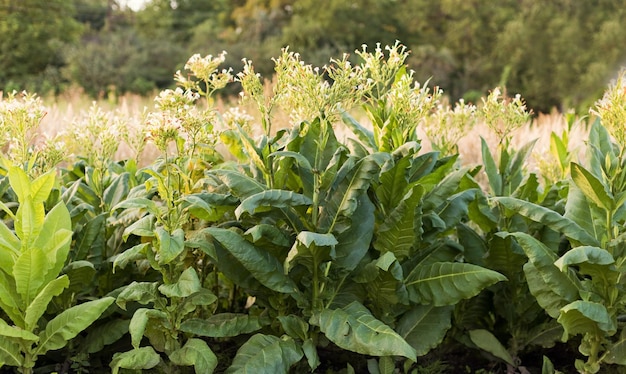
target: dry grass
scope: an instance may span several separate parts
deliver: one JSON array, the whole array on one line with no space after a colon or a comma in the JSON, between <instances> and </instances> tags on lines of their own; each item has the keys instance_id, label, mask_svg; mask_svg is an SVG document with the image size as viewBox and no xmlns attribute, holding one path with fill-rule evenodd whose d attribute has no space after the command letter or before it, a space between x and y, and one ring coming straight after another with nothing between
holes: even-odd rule
<instances>
[{"instance_id":1,"label":"dry grass","mask_svg":"<svg viewBox=\"0 0 626 374\"><path fill-rule=\"evenodd\" d=\"M560 135L567 126L565 119L561 113L541 114L531 122L516 131L512 138L514 147L520 147L530 141L537 140L532 156L527 165L529 171L539 172L539 165L550 161L549 148L551 132ZM71 93L60 97L44 98L44 103L48 109L48 113L44 118L41 125L42 132L53 136L68 127L77 117L87 112L94 101L79 93ZM472 131L458 142L458 147L462 164L469 166L474 166L482 163L480 137L484 138L494 153L498 141L490 129L484 124L478 123ZM129 122L141 125L141 119L144 112L153 108L153 96L149 97L143 97L135 95L128 95L100 100L95 103L104 110L114 111L120 115L134 120ZM587 129L583 122L575 125L570 134L570 150L580 149L587 137ZM238 105L250 115L256 116L257 112L253 105L249 103L241 104L237 99L231 100L217 100L216 105L217 110L223 113L231 106ZM278 111L274 117L275 128L289 127L289 115ZM147 148L142 157L144 165L150 162L158 155L154 148ZM341 124L337 124L336 129L338 138L343 139L352 136L349 130ZM119 160L129 156L129 150L122 145L116 156ZM421 133L424 150L430 150L430 143L425 135ZM363 120L363 125L368 125L364 116L360 116L359 120ZM259 127L257 133L262 132Z\"/></svg>"}]
</instances>

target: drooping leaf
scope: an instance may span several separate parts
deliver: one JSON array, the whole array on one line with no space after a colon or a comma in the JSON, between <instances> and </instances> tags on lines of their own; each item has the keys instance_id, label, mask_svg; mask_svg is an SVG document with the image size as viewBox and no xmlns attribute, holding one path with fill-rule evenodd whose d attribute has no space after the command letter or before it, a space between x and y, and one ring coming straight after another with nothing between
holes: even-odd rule
<instances>
[{"instance_id":1,"label":"drooping leaf","mask_svg":"<svg viewBox=\"0 0 626 374\"><path fill-rule=\"evenodd\" d=\"M375 224L374 205L367 196L364 195L359 198L358 206L351 216L351 223L348 228L335 235L338 243L335 246L335 252L334 265L347 270L354 270L366 254L369 249L374 233Z\"/></svg>"},{"instance_id":2,"label":"drooping leaf","mask_svg":"<svg viewBox=\"0 0 626 374\"><path fill-rule=\"evenodd\" d=\"M141 237L152 237L156 234L154 233L155 227L155 215L149 214L134 222L125 229L122 236L124 240L127 240L130 235L133 235Z\"/></svg>"},{"instance_id":3,"label":"drooping leaf","mask_svg":"<svg viewBox=\"0 0 626 374\"><path fill-rule=\"evenodd\" d=\"M137 282L133 281L132 283L125 287L123 291L118 296L116 302L119 307L125 310L126 308L126 303L130 301L135 301L144 305L155 301L159 295L157 290L158 284L157 282L150 283L146 282Z\"/></svg>"},{"instance_id":4,"label":"drooping leaf","mask_svg":"<svg viewBox=\"0 0 626 374\"><path fill-rule=\"evenodd\" d=\"M72 260L74 261L87 259L90 254L92 248L99 238L101 244L104 240L105 227L107 214L106 213L102 213L91 219L84 225L80 231L76 232L75 237L75 242L72 251Z\"/></svg>"},{"instance_id":5,"label":"drooping leaf","mask_svg":"<svg viewBox=\"0 0 626 374\"><path fill-rule=\"evenodd\" d=\"M0 345L5 342L16 342L20 341L27 342L37 342L39 339L39 337L28 330L23 329L16 326L10 326L2 319L0 319L0 336L5 337ZM16 338L14 339L8 339L10 338Z\"/></svg>"},{"instance_id":6,"label":"drooping leaf","mask_svg":"<svg viewBox=\"0 0 626 374\"><path fill-rule=\"evenodd\" d=\"M358 302L353 302L343 308L334 310L324 309L319 316L319 323L320 329L326 336L330 340L341 348L363 354L377 356L403 356L416 362L416 354L414 349L399 335L387 325L372 316L369 310Z\"/></svg>"},{"instance_id":7,"label":"drooping leaf","mask_svg":"<svg viewBox=\"0 0 626 374\"><path fill-rule=\"evenodd\" d=\"M158 287L158 290L164 295L170 298L175 297L182 298L187 297L201 290L201 282L194 268L190 267L182 272L176 283L170 284L163 284Z\"/></svg>"},{"instance_id":8,"label":"drooping leaf","mask_svg":"<svg viewBox=\"0 0 626 374\"><path fill-rule=\"evenodd\" d=\"M74 306L64 311L48 322L44 331L39 334L40 338L40 342L35 352L38 355L43 354L48 351L62 348L72 339L99 318L102 313L116 300L111 297L104 298L95 300Z\"/></svg>"},{"instance_id":9,"label":"drooping leaf","mask_svg":"<svg viewBox=\"0 0 626 374\"><path fill-rule=\"evenodd\" d=\"M341 116L343 123L347 125L349 129L353 132L366 148L371 152L377 149L375 138L373 133L368 129L363 126L346 111L342 111Z\"/></svg>"},{"instance_id":10,"label":"drooping leaf","mask_svg":"<svg viewBox=\"0 0 626 374\"><path fill-rule=\"evenodd\" d=\"M267 287L277 292L290 293L296 292L297 288L293 280L285 275L282 264L277 259L267 252L256 247L235 232L225 229L212 227L206 229L216 240L246 268L257 280Z\"/></svg>"},{"instance_id":11,"label":"drooping leaf","mask_svg":"<svg viewBox=\"0 0 626 374\"><path fill-rule=\"evenodd\" d=\"M414 268L406 279L405 283L409 292L409 296L412 301L422 304L430 304L437 306L453 305L464 299L475 296L485 288L498 282L508 280L505 276L492 270L471 264L448 262L437 262L426 265L419 265Z\"/></svg>"},{"instance_id":12,"label":"drooping leaf","mask_svg":"<svg viewBox=\"0 0 626 374\"><path fill-rule=\"evenodd\" d=\"M189 366L193 365L196 373L199 374L208 374L213 373L218 363L217 357L209 347L203 340L192 338L187 341L183 347L171 353L169 357L174 364L182 366Z\"/></svg>"},{"instance_id":13,"label":"drooping leaf","mask_svg":"<svg viewBox=\"0 0 626 374\"><path fill-rule=\"evenodd\" d=\"M131 343L136 350L139 346L146 330L148 324L155 325L153 324L159 325L166 321L168 317L164 312L156 309L140 308L135 311L130 321L128 328L131 338Z\"/></svg>"},{"instance_id":14,"label":"drooping leaf","mask_svg":"<svg viewBox=\"0 0 626 374\"><path fill-rule=\"evenodd\" d=\"M576 300L579 295L579 280L570 272L562 272L554 264L557 258L555 253L529 234L519 232L506 235L514 236L528 257L533 266L539 273L552 292L558 295L564 300L568 302Z\"/></svg>"},{"instance_id":15,"label":"drooping leaf","mask_svg":"<svg viewBox=\"0 0 626 374\"><path fill-rule=\"evenodd\" d=\"M575 185L575 184L571 184L568 189L568 193L566 201L564 217L576 223L588 233L599 241L602 239L602 230L596 223L596 221L592 207L581 190Z\"/></svg>"},{"instance_id":16,"label":"drooping leaf","mask_svg":"<svg viewBox=\"0 0 626 374\"><path fill-rule=\"evenodd\" d=\"M81 344L80 350L92 354L101 351L104 347L117 341L127 334L129 329L129 320L123 319L117 319L107 322L89 330L89 332L85 338L84 344Z\"/></svg>"},{"instance_id":17,"label":"drooping leaf","mask_svg":"<svg viewBox=\"0 0 626 374\"><path fill-rule=\"evenodd\" d=\"M485 171L488 177L488 181L492 191L495 196L502 196L502 178L499 173L499 169L497 166L490 150L490 148L485 139L481 137L481 148L483 163L485 166Z\"/></svg>"},{"instance_id":18,"label":"drooping leaf","mask_svg":"<svg viewBox=\"0 0 626 374\"><path fill-rule=\"evenodd\" d=\"M214 174L231 190L232 194L242 200L248 197L266 190L265 186L253 179L237 171L224 169L215 169L210 172Z\"/></svg>"},{"instance_id":19,"label":"drooping leaf","mask_svg":"<svg viewBox=\"0 0 626 374\"><path fill-rule=\"evenodd\" d=\"M121 368L139 370L144 370L151 369L158 365L161 359L158 353L151 347L148 346L121 353L115 353L110 364L112 370L112 374L118 374Z\"/></svg>"},{"instance_id":20,"label":"drooping leaf","mask_svg":"<svg viewBox=\"0 0 626 374\"><path fill-rule=\"evenodd\" d=\"M111 209L113 211L120 209L134 209L145 210L155 216L159 216L160 210L155 201L148 199L144 197L133 197L122 201Z\"/></svg>"},{"instance_id":21,"label":"drooping leaf","mask_svg":"<svg viewBox=\"0 0 626 374\"><path fill-rule=\"evenodd\" d=\"M512 357L510 354L498 339L490 332L486 330L482 329L478 329L474 330L470 330L469 335L472 342L481 349L490 353L496 357L501 359L510 365L515 365Z\"/></svg>"},{"instance_id":22,"label":"drooping leaf","mask_svg":"<svg viewBox=\"0 0 626 374\"><path fill-rule=\"evenodd\" d=\"M158 241L159 246L157 252L158 260L159 264L163 265L171 263L175 259L184 251L185 247L184 242L185 236L185 232L179 228L173 231L171 234L161 227L157 227L155 231Z\"/></svg>"},{"instance_id":23,"label":"drooping leaf","mask_svg":"<svg viewBox=\"0 0 626 374\"><path fill-rule=\"evenodd\" d=\"M288 373L290 367L299 361L303 356L302 350L298 347L293 339L288 337L282 339L271 335L256 334L240 347L231 365L226 371L227 374L240 373L250 373L267 374Z\"/></svg>"},{"instance_id":24,"label":"drooping leaf","mask_svg":"<svg viewBox=\"0 0 626 374\"><path fill-rule=\"evenodd\" d=\"M263 207L282 208L286 208L294 206L308 205L312 205L312 200L304 195L296 193L292 191L271 189L250 196L243 200L235 211L236 217L240 218L243 213L254 214L256 210Z\"/></svg>"},{"instance_id":25,"label":"drooping leaf","mask_svg":"<svg viewBox=\"0 0 626 374\"><path fill-rule=\"evenodd\" d=\"M401 337L415 349L418 357L425 355L432 349L438 346L442 341L451 326L451 321L453 306L436 307L432 305L415 305L399 319L396 330Z\"/></svg>"},{"instance_id":26,"label":"drooping leaf","mask_svg":"<svg viewBox=\"0 0 626 374\"><path fill-rule=\"evenodd\" d=\"M554 263L561 271L565 271L568 266L581 264L610 265L615 263L615 260L611 254L606 250L602 248L590 246L581 246L579 247L573 248L568 251Z\"/></svg>"},{"instance_id":27,"label":"drooping leaf","mask_svg":"<svg viewBox=\"0 0 626 374\"><path fill-rule=\"evenodd\" d=\"M0 345L0 364L11 366L20 367L24 361L24 357L22 356L20 347L18 343L5 338Z\"/></svg>"},{"instance_id":28,"label":"drooping leaf","mask_svg":"<svg viewBox=\"0 0 626 374\"><path fill-rule=\"evenodd\" d=\"M309 366L313 372L321 363L317 350L316 346L312 339L305 339L302 345L302 349L309 365Z\"/></svg>"},{"instance_id":29,"label":"drooping leaf","mask_svg":"<svg viewBox=\"0 0 626 374\"><path fill-rule=\"evenodd\" d=\"M609 345L607 350L602 357L603 361L609 364L626 365L626 329L622 328L622 331L618 340L613 342Z\"/></svg>"},{"instance_id":30,"label":"drooping leaf","mask_svg":"<svg viewBox=\"0 0 626 374\"><path fill-rule=\"evenodd\" d=\"M496 197L494 200L509 209L536 222L543 224L554 230L562 233L569 238L574 240L584 245L599 246L598 240L589 234L573 221L552 210L529 202L509 197Z\"/></svg>"},{"instance_id":31,"label":"drooping leaf","mask_svg":"<svg viewBox=\"0 0 626 374\"><path fill-rule=\"evenodd\" d=\"M4 271L8 274L11 274L15 259L18 257L21 245L20 241L11 230L7 227L5 223L0 221L0 269Z\"/></svg>"},{"instance_id":32,"label":"drooping leaf","mask_svg":"<svg viewBox=\"0 0 626 374\"><path fill-rule=\"evenodd\" d=\"M64 289L68 287L70 283L69 279L67 275L63 275L44 286L41 290L27 307L24 314L25 328L29 331L33 331L40 317L43 315L47 308L53 297L60 295Z\"/></svg>"},{"instance_id":33,"label":"drooping leaf","mask_svg":"<svg viewBox=\"0 0 626 374\"><path fill-rule=\"evenodd\" d=\"M114 257L113 264L112 272L115 274L116 268L124 269L130 262L146 258L145 250L149 249L150 243L142 243L128 249L125 251Z\"/></svg>"},{"instance_id":34,"label":"drooping leaf","mask_svg":"<svg viewBox=\"0 0 626 374\"><path fill-rule=\"evenodd\" d=\"M570 302L564 297L555 292L549 283L545 281L541 274L530 260L523 267L525 276L530 292L535 298L537 302L546 312L550 316L555 319L559 316L561 308Z\"/></svg>"},{"instance_id":35,"label":"drooping leaf","mask_svg":"<svg viewBox=\"0 0 626 374\"><path fill-rule=\"evenodd\" d=\"M114 178L110 185L104 190L103 195L103 200L107 207L111 207L115 206L120 202L127 196L130 189L130 173L124 172L114 177Z\"/></svg>"},{"instance_id":36,"label":"drooping leaf","mask_svg":"<svg viewBox=\"0 0 626 374\"><path fill-rule=\"evenodd\" d=\"M186 320L181 324L180 330L186 332L201 336L218 338L227 337L233 337L244 334L248 334L259 330L270 323L269 318L260 316L251 316L246 314L226 313L212 315L212 316L206 319L202 319L194 318Z\"/></svg>"},{"instance_id":37,"label":"drooping leaf","mask_svg":"<svg viewBox=\"0 0 626 374\"><path fill-rule=\"evenodd\" d=\"M617 327L615 322L611 317L608 311L604 305L595 302L580 300L576 300L562 308L558 321L564 327L564 342L571 335L602 332L610 334L615 333Z\"/></svg>"},{"instance_id":38,"label":"drooping leaf","mask_svg":"<svg viewBox=\"0 0 626 374\"><path fill-rule=\"evenodd\" d=\"M280 322L283 329L288 335L295 339L306 340L307 338L307 333L309 329L309 324L300 317L295 315L290 315L286 316L278 316L277 318Z\"/></svg>"}]
</instances>

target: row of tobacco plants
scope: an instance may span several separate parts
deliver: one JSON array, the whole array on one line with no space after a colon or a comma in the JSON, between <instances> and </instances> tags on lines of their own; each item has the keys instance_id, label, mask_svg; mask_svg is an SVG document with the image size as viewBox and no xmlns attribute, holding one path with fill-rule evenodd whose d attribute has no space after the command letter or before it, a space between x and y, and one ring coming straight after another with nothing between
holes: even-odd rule
<instances>
[{"instance_id":1,"label":"row of tobacco plants","mask_svg":"<svg viewBox=\"0 0 626 374\"><path fill-rule=\"evenodd\" d=\"M508 97L496 89L477 106L461 102L447 105L440 90L416 83L404 64L408 51L399 45L355 52L361 62L353 66L347 56L319 69L305 64L296 53L285 50L275 61L275 82L266 86L247 60L237 76L219 68L225 56L193 56L176 78L179 88L163 91L141 121L144 131L128 134L128 121L94 107L63 136L42 141L36 130L44 111L37 96L11 93L0 102L0 123L5 134L0 184L0 364L2 372L47 373L153 372L158 373L400 373L492 372L496 373L623 372L626 364L625 264L626 178L626 94L621 78L596 106L584 152L568 151L568 130L551 136L551 160L540 177L527 167L535 141L514 148L511 134L531 117L520 97ZM478 120L487 124L499 141L493 150L482 139L482 165L466 166L457 154L456 143ZM231 83L241 85L243 99L258 108L257 121L236 108L221 112L214 106L214 93ZM112 161L120 142L139 154L148 140L162 155L147 167L138 167L138 157ZM428 132L434 151L424 151L416 130ZM274 123L278 112L291 118L289 127Z\"/></svg>"}]
</instances>

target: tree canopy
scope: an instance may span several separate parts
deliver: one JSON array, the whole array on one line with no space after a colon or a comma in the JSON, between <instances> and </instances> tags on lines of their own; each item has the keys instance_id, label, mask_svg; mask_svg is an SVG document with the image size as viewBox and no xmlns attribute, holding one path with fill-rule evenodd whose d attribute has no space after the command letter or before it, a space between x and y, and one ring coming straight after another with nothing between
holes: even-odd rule
<instances>
[{"instance_id":1,"label":"tree canopy","mask_svg":"<svg viewBox=\"0 0 626 374\"><path fill-rule=\"evenodd\" d=\"M366 44L370 48L400 41L413 52L407 62L420 81L440 86L453 99L464 97L471 102L496 86L505 86L509 92L521 93L536 112L589 106L600 94L608 82L626 60L626 25L622 22L626 9L624 1L606 0L591 2L568 0L503 0L486 5L479 0L336 0L323 4L314 0L151 0L143 9L136 12L123 7L115 0L0 0L0 89L27 88L63 90L64 85L78 84L94 96L112 89L118 92L132 91L142 93L171 84L173 73L194 53L215 55L226 49L228 53L227 63L239 71L242 58L253 59L258 71L265 76L273 75L273 58L286 46L301 54L305 61L320 66L347 52L354 59L359 57L353 52Z\"/></svg>"}]
</instances>

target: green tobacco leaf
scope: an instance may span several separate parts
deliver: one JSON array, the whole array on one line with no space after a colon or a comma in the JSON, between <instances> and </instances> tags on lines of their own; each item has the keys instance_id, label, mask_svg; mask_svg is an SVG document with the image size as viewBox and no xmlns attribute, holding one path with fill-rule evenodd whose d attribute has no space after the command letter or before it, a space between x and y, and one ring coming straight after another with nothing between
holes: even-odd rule
<instances>
[{"instance_id":1,"label":"green tobacco leaf","mask_svg":"<svg viewBox=\"0 0 626 374\"><path fill-rule=\"evenodd\" d=\"M101 299L96 300L77 305L67 309L47 323L45 330L40 333L40 343L34 353L38 355L44 354L48 351L62 348L72 339L99 318L102 313L116 300L111 297L106 297Z\"/></svg>"},{"instance_id":2,"label":"green tobacco leaf","mask_svg":"<svg viewBox=\"0 0 626 374\"><path fill-rule=\"evenodd\" d=\"M610 344L607 350L602 357L601 360L609 364L626 365L626 329L622 327L622 332L621 332L619 340Z\"/></svg>"},{"instance_id":3,"label":"green tobacco leaf","mask_svg":"<svg viewBox=\"0 0 626 374\"><path fill-rule=\"evenodd\" d=\"M267 287L275 291L283 293L290 293L297 292L297 288L295 284L289 277L285 275L283 267L279 260L274 257L269 253L253 245L236 232L221 228L212 227L204 229L209 233L231 254L260 282Z\"/></svg>"},{"instance_id":4,"label":"green tobacco leaf","mask_svg":"<svg viewBox=\"0 0 626 374\"><path fill-rule=\"evenodd\" d=\"M307 339L308 334L307 333L309 329L309 324L302 319L302 318L295 315L289 315L287 316L278 316L277 318L280 322L283 329L288 335L295 339L299 339L303 341Z\"/></svg>"},{"instance_id":5,"label":"green tobacco leaf","mask_svg":"<svg viewBox=\"0 0 626 374\"><path fill-rule=\"evenodd\" d=\"M377 356L403 356L416 362L416 354L414 349L399 335L388 326L374 317L367 308L358 302L353 302L343 308L334 310L324 309L319 316L319 323L320 329L326 336L330 340L341 348L363 354Z\"/></svg>"},{"instance_id":6,"label":"green tobacco leaf","mask_svg":"<svg viewBox=\"0 0 626 374\"><path fill-rule=\"evenodd\" d=\"M15 324L19 326L24 326L23 315L23 308L21 307L20 298L15 289L15 284L13 279L5 274L4 272L0 271L0 307Z\"/></svg>"},{"instance_id":7,"label":"green tobacco leaf","mask_svg":"<svg viewBox=\"0 0 626 374\"><path fill-rule=\"evenodd\" d=\"M19 254L21 247L21 242L15 235L6 225L4 222L0 221L0 269L4 271L8 274L11 274L15 259Z\"/></svg>"},{"instance_id":8,"label":"green tobacco leaf","mask_svg":"<svg viewBox=\"0 0 626 374\"><path fill-rule=\"evenodd\" d=\"M353 132L362 143L366 147L372 152L377 149L376 143L374 135L370 130L363 126L346 111L342 111L341 116L343 123L347 125L349 129Z\"/></svg>"},{"instance_id":9,"label":"green tobacco leaf","mask_svg":"<svg viewBox=\"0 0 626 374\"><path fill-rule=\"evenodd\" d=\"M475 330L469 330L469 336L473 343L481 349L490 353L496 357L501 359L507 363L511 365L515 365L512 357L506 349L492 333L486 330L482 329Z\"/></svg>"},{"instance_id":10,"label":"green tobacco leaf","mask_svg":"<svg viewBox=\"0 0 626 374\"><path fill-rule=\"evenodd\" d=\"M126 198L130 190L130 173L125 172L116 176L108 187L104 190L103 195L103 200L107 207L112 207L116 205Z\"/></svg>"},{"instance_id":11,"label":"green tobacco leaf","mask_svg":"<svg viewBox=\"0 0 626 374\"><path fill-rule=\"evenodd\" d=\"M146 258L145 250L149 249L150 243L142 243L128 249L114 258L113 267L112 272L115 273L116 268L124 269L127 265L129 263L133 261L140 260Z\"/></svg>"},{"instance_id":12,"label":"green tobacco leaf","mask_svg":"<svg viewBox=\"0 0 626 374\"><path fill-rule=\"evenodd\" d=\"M476 195L478 191L477 189L468 189L448 197L444 203L438 207L438 215L448 228L454 227L467 217L469 206L470 203L475 200Z\"/></svg>"},{"instance_id":13,"label":"green tobacco leaf","mask_svg":"<svg viewBox=\"0 0 626 374\"><path fill-rule=\"evenodd\" d=\"M132 283L125 287L123 291L118 296L116 302L120 308L126 310L126 303L130 301L135 301L144 305L156 301L158 297L158 290L157 292L158 283L156 282L151 283L145 282L137 282L133 281Z\"/></svg>"},{"instance_id":14,"label":"green tobacco leaf","mask_svg":"<svg viewBox=\"0 0 626 374\"><path fill-rule=\"evenodd\" d=\"M190 267L185 270L180 276L177 282L173 284L163 284L158 287L158 290L164 295L170 298L175 297L182 298L187 297L201 290L201 283L195 270L195 269Z\"/></svg>"},{"instance_id":15,"label":"green tobacco leaf","mask_svg":"<svg viewBox=\"0 0 626 374\"><path fill-rule=\"evenodd\" d=\"M8 338L17 338L15 339L3 339L2 338L3 342L7 340L16 342L20 341L29 342L36 342L40 339L38 336L27 330L20 328L16 326L10 326L2 319L0 319L0 336Z\"/></svg>"},{"instance_id":16,"label":"green tobacco leaf","mask_svg":"<svg viewBox=\"0 0 626 374\"><path fill-rule=\"evenodd\" d=\"M183 347L173 352L169 356L170 360L175 364L181 366L189 366L193 365L196 373L199 374L208 374L213 373L218 363L217 357L204 341L199 339L192 338L187 341Z\"/></svg>"},{"instance_id":17,"label":"green tobacco leaf","mask_svg":"<svg viewBox=\"0 0 626 374\"><path fill-rule=\"evenodd\" d=\"M212 316L206 319L202 319L194 318L185 320L181 325L180 330L189 333L201 336L218 338L227 337L233 337L244 334L248 334L259 330L263 327L270 324L269 318L260 316L251 316L246 314L226 313L212 315Z\"/></svg>"},{"instance_id":18,"label":"green tobacco leaf","mask_svg":"<svg viewBox=\"0 0 626 374\"><path fill-rule=\"evenodd\" d=\"M45 273L48 269L45 254L37 247L25 249L19 256L15 262L12 273L15 283L15 289L21 297L24 307L28 306L43 286Z\"/></svg>"},{"instance_id":19,"label":"green tobacco leaf","mask_svg":"<svg viewBox=\"0 0 626 374\"><path fill-rule=\"evenodd\" d=\"M29 331L33 331L40 317L43 315L47 308L53 297L60 295L64 289L68 287L70 283L69 279L67 275L63 275L47 284L39 293L27 307L24 316L25 328Z\"/></svg>"},{"instance_id":20,"label":"green tobacco leaf","mask_svg":"<svg viewBox=\"0 0 626 374\"><path fill-rule=\"evenodd\" d=\"M573 335L590 333L595 334L600 330L609 334L614 334L616 330L616 323L611 317L605 306L601 304L593 302L581 300L576 300L562 308L558 321L563 327L565 331L563 340L566 341L569 335Z\"/></svg>"},{"instance_id":21,"label":"green tobacco leaf","mask_svg":"<svg viewBox=\"0 0 626 374\"><path fill-rule=\"evenodd\" d=\"M594 175L578 164L572 162L570 166L570 171L572 179L585 196L592 201L598 206L608 211L614 210L615 201L613 197L602 182Z\"/></svg>"},{"instance_id":22,"label":"green tobacco leaf","mask_svg":"<svg viewBox=\"0 0 626 374\"><path fill-rule=\"evenodd\" d=\"M148 323L159 325L162 325L166 321L168 317L164 312L155 309L139 308L134 313L130 321L128 328L131 338L131 343L136 350L139 346L146 330Z\"/></svg>"},{"instance_id":23,"label":"green tobacco leaf","mask_svg":"<svg viewBox=\"0 0 626 374\"><path fill-rule=\"evenodd\" d=\"M385 153L374 153L359 161L354 168L349 171L344 177L336 181L338 184L331 190L326 202L321 209L319 228L325 231L330 232L338 220L340 215L350 217L358 207L358 202L361 195L365 194L373 178L375 178L381 166L389 156Z\"/></svg>"},{"instance_id":24,"label":"green tobacco leaf","mask_svg":"<svg viewBox=\"0 0 626 374\"><path fill-rule=\"evenodd\" d=\"M416 217L415 210L417 206L421 201L424 191L421 185L415 185L402 199L399 203L387 216L379 227L377 232L376 239L373 245L376 249L382 253L389 251L393 252L396 258L402 259L409 256L411 248L415 245L416 239Z\"/></svg>"},{"instance_id":25,"label":"green tobacco leaf","mask_svg":"<svg viewBox=\"0 0 626 374\"><path fill-rule=\"evenodd\" d=\"M585 245L598 246L599 242L572 220L567 218L552 210L526 201L510 197L495 197L494 200L509 209L534 221L545 225L554 230L562 233L569 238Z\"/></svg>"},{"instance_id":26,"label":"green tobacco leaf","mask_svg":"<svg viewBox=\"0 0 626 374\"><path fill-rule=\"evenodd\" d=\"M121 368L139 370L144 370L151 369L158 365L161 360L160 356L153 348L148 346L121 353L115 353L110 364L112 370L112 374L118 374Z\"/></svg>"},{"instance_id":27,"label":"green tobacco leaf","mask_svg":"<svg viewBox=\"0 0 626 374\"><path fill-rule=\"evenodd\" d=\"M80 346L81 351L91 354L99 352L106 346L111 344L117 341L127 334L129 329L129 320L116 319L90 329L89 332L85 338L84 344Z\"/></svg>"},{"instance_id":28,"label":"green tobacco leaf","mask_svg":"<svg viewBox=\"0 0 626 374\"><path fill-rule=\"evenodd\" d=\"M260 334L256 334L240 347L231 365L226 371L227 374L240 373L271 374L288 373L291 366L300 361L303 356L301 348L297 346L294 340L288 337L283 339L273 336Z\"/></svg>"},{"instance_id":29,"label":"green tobacco leaf","mask_svg":"<svg viewBox=\"0 0 626 374\"><path fill-rule=\"evenodd\" d=\"M568 251L554 263L561 271L565 271L568 266L581 264L585 263L599 265L610 265L615 263L613 256L606 250L602 248L589 246L582 246L573 248Z\"/></svg>"},{"instance_id":30,"label":"green tobacco leaf","mask_svg":"<svg viewBox=\"0 0 626 374\"><path fill-rule=\"evenodd\" d=\"M154 237L155 221L155 215L149 214L134 222L130 226L126 227L123 233L122 238L126 241L130 235L134 235L140 237Z\"/></svg>"},{"instance_id":31,"label":"green tobacco leaf","mask_svg":"<svg viewBox=\"0 0 626 374\"><path fill-rule=\"evenodd\" d=\"M560 309L571 301L565 298L554 291L550 284L545 281L541 274L530 260L523 267L525 276L530 292L535 298L537 302L546 312L550 316L555 319L560 315Z\"/></svg>"},{"instance_id":32,"label":"green tobacco leaf","mask_svg":"<svg viewBox=\"0 0 626 374\"><path fill-rule=\"evenodd\" d=\"M234 195L242 200L248 197L266 190L265 186L254 179L247 176L237 171L224 169L215 169L210 172L216 175L232 192Z\"/></svg>"},{"instance_id":33,"label":"green tobacco leaf","mask_svg":"<svg viewBox=\"0 0 626 374\"><path fill-rule=\"evenodd\" d=\"M457 170L447 172L443 178L444 179L436 180L437 184L432 186L430 190L428 188L426 184L420 182L427 192L426 193L423 199L423 210L426 211L434 210L445 205L451 196L457 192L463 180L466 176L469 168L465 168ZM422 179L427 180L432 174Z\"/></svg>"},{"instance_id":34,"label":"green tobacco leaf","mask_svg":"<svg viewBox=\"0 0 626 374\"><path fill-rule=\"evenodd\" d=\"M481 149L483 162L490 186L492 191L495 196L502 196L502 178L500 174L499 175L499 170L491 153L490 148L485 139L481 137Z\"/></svg>"},{"instance_id":35,"label":"green tobacco leaf","mask_svg":"<svg viewBox=\"0 0 626 374\"><path fill-rule=\"evenodd\" d=\"M440 344L451 326L451 321L453 306L436 307L432 305L416 305L399 319L396 330L401 337L415 349L418 357L423 356Z\"/></svg>"},{"instance_id":36,"label":"green tobacco leaf","mask_svg":"<svg viewBox=\"0 0 626 374\"><path fill-rule=\"evenodd\" d=\"M243 213L247 213L253 215L257 209L265 207L278 208L286 208L294 206L310 205L312 204L312 200L306 196L296 193L292 191L271 189L252 195L243 200L235 211L236 217L239 219Z\"/></svg>"},{"instance_id":37,"label":"green tobacco leaf","mask_svg":"<svg viewBox=\"0 0 626 374\"><path fill-rule=\"evenodd\" d=\"M124 200L112 208L111 211L114 211L118 209L134 209L145 210L155 216L159 216L160 212L158 207L155 201L142 197L135 197Z\"/></svg>"},{"instance_id":38,"label":"green tobacco leaf","mask_svg":"<svg viewBox=\"0 0 626 374\"><path fill-rule=\"evenodd\" d=\"M436 306L454 305L461 300L473 297L485 288L498 282L508 280L503 274L472 264L448 262L438 262L430 264L415 266L405 281L411 300L421 304L432 304Z\"/></svg>"},{"instance_id":39,"label":"green tobacco leaf","mask_svg":"<svg viewBox=\"0 0 626 374\"><path fill-rule=\"evenodd\" d=\"M5 338L0 343L0 369L3 365L19 367L23 365L24 358L21 352L21 349L18 343Z\"/></svg>"},{"instance_id":40,"label":"green tobacco leaf","mask_svg":"<svg viewBox=\"0 0 626 374\"><path fill-rule=\"evenodd\" d=\"M72 249L72 256L71 260L75 261L80 260L85 260L91 253L91 248L103 244L106 224L106 218L108 217L108 213L102 213L91 219L78 231L75 234L75 242Z\"/></svg>"},{"instance_id":41,"label":"green tobacco leaf","mask_svg":"<svg viewBox=\"0 0 626 374\"><path fill-rule=\"evenodd\" d=\"M529 234L523 233L513 233L505 235L514 236L528 257L530 261L537 270L551 291L558 295L564 302L571 302L579 298L579 280L570 272L562 272L554 264L557 258L555 253L543 244Z\"/></svg>"},{"instance_id":42,"label":"green tobacco leaf","mask_svg":"<svg viewBox=\"0 0 626 374\"><path fill-rule=\"evenodd\" d=\"M598 240L602 238L604 228L601 227L594 218L594 208L597 212L599 209L591 206L591 205L581 190L574 184L570 184L566 201L564 217L573 221L585 230L585 231Z\"/></svg>"},{"instance_id":43,"label":"green tobacco leaf","mask_svg":"<svg viewBox=\"0 0 626 374\"><path fill-rule=\"evenodd\" d=\"M381 204L385 211L391 210L398 206L402 200L406 198L408 184L408 179L407 175L413 159L412 155L401 158L390 169L386 170L380 174L380 183L376 189L376 195L380 204ZM408 189L413 190L414 188Z\"/></svg>"},{"instance_id":44,"label":"green tobacco leaf","mask_svg":"<svg viewBox=\"0 0 626 374\"><path fill-rule=\"evenodd\" d=\"M321 363L317 350L316 346L312 339L305 339L302 345L302 349L304 353L310 368L313 372Z\"/></svg>"},{"instance_id":45,"label":"green tobacco leaf","mask_svg":"<svg viewBox=\"0 0 626 374\"><path fill-rule=\"evenodd\" d=\"M333 264L341 268L349 270L354 270L367 253L374 234L375 224L374 205L367 196L364 195L359 198L358 206L351 217L352 224L346 229L335 235L338 243L335 247L335 258Z\"/></svg>"},{"instance_id":46,"label":"green tobacco leaf","mask_svg":"<svg viewBox=\"0 0 626 374\"><path fill-rule=\"evenodd\" d=\"M185 232L180 228L175 230L171 234L161 227L157 227L155 231L158 240L159 246L157 253L158 253L158 261L160 265L168 264L175 260L184 250L185 246L184 242L185 238Z\"/></svg>"}]
</instances>

